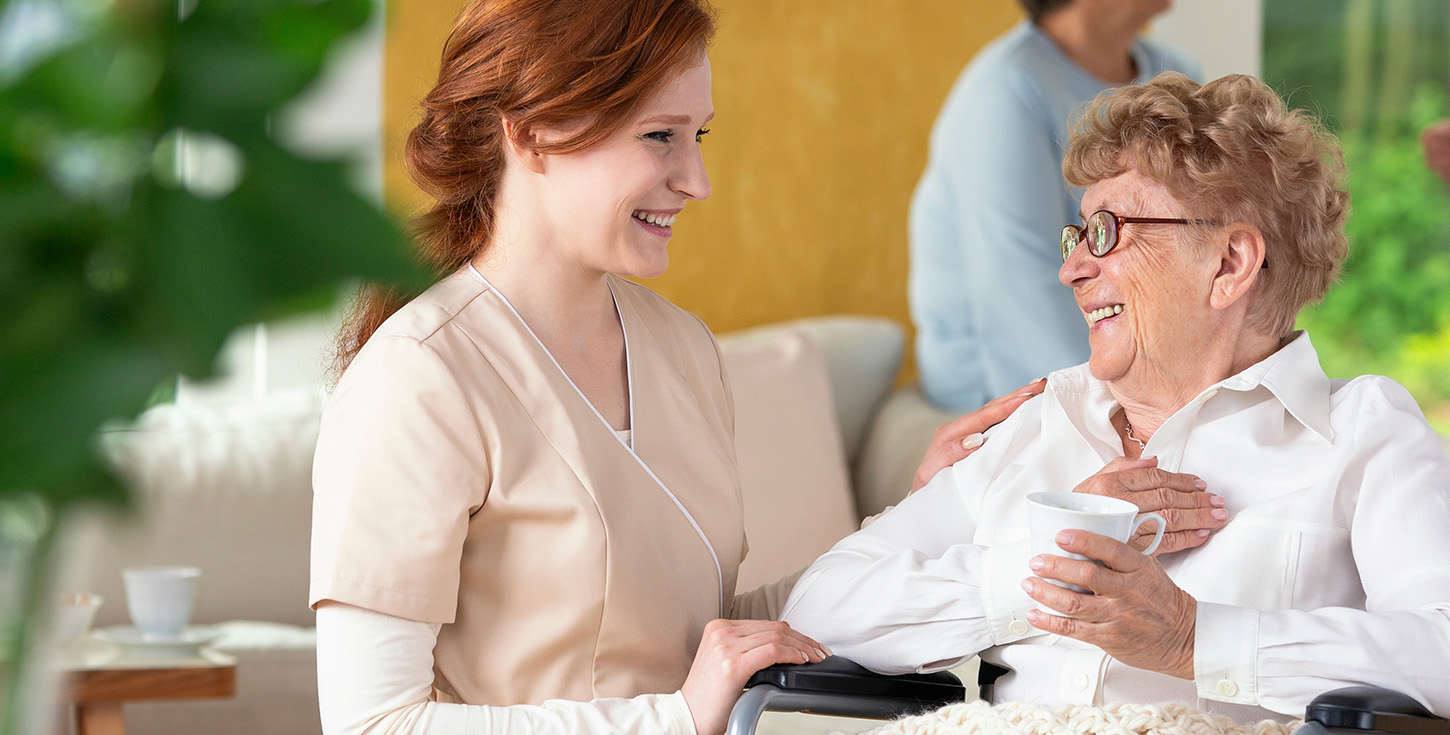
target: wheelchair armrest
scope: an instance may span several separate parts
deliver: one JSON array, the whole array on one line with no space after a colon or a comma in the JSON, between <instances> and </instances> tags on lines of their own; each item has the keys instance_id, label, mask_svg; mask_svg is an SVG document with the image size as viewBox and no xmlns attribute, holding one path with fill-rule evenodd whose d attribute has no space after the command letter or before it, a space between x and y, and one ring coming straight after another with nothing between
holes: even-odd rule
<instances>
[{"instance_id":1,"label":"wheelchair armrest","mask_svg":"<svg viewBox=\"0 0 1450 735\"><path fill-rule=\"evenodd\" d=\"M1347 730L1414 735L1450 735L1450 720L1437 717L1413 699L1401 693L1377 687L1355 686L1330 691L1314 699L1306 709L1305 723L1317 722L1329 730Z\"/></svg>"},{"instance_id":2,"label":"wheelchair armrest","mask_svg":"<svg viewBox=\"0 0 1450 735\"><path fill-rule=\"evenodd\" d=\"M746 691L732 711L727 728L727 735L744 735L751 732L763 711L796 711L827 715L887 719L935 709L965 700L966 689L956 677L946 672L892 676L874 673L845 658L833 656L815 664L775 665L759 671L746 682Z\"/></svg>"},{"instance_id":3,"label":"wheelchair armrest","mask_svg":"<svg viewBox=\"0 0 1450 735\"><path fill-rule=\"evenodd\" d=\"M826 692L854 695L916 700L928 706L960 702L965 698L965 688L957 678L949 673L889 675L875 673L843 657L831 656L818 663L794 665L783 664L771 666L756 673L746 683L746 689L763 684L770 684L784 690Z\"/></svg>"}]
</instances>

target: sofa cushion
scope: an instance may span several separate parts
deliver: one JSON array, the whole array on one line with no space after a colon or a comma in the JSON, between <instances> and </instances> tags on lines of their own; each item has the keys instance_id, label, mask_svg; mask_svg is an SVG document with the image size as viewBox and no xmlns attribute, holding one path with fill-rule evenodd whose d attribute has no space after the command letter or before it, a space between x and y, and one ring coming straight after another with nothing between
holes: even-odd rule
<instances>
[{"instance_id":1,"label":"sofa cushion","mask_svg":"<svg viewBox=\"0 0 1450 735\"><path fill-rule=\"evenodd\" d=\"M796 331L810 338L820 349L830 381L832 400L848 465L854 465L871 422L892 388L901 364L905 334L898 324L888 318L864 316L822 316L806 318L729 333L721 338L733 343L749 341L768 341L777 337L784 331Z\"/></svg>"},{"instance_id":2,"label":"sofa cushion","mask_svg":"<svg viewBox=\"0 0 1450 735\"><path fill-rule=\"evenodd\" d=\"M97 626L128 622L119 570L130 566L173 565L198 566L202 571L193 621L203 624L239 619L264 620L297 625L312 625L313 616L307 604L311 503L311 464L320 420L321 396L315 389L296 389L275 393L258 400L186 403L154 407L131 424L102 432L101 449L136 490L133 512L117 516L107 513L82 518L77 525L78 579L71 583L77 590L100 593L106 601L97 616Z\"/></svg>"},{"instance_id":3,"label":"sofa cushion","mask_svg":"<svg viewBox=\"0 0 1450 735\"><path fill-rule=\"evenodd\" d=\"M960 417L958 413L943 411L930 404L922 395L916 384L897 389L881 407L863 442L853 473L859 512L865 517L876 514L904 498L910 489L916 472L938 426Z\"/></svg>"},{"instance_id":4,"label":"sofa cushion","mask_svg":"<svg viewBox=\"0 0 1450 735\"><path fill-rule=\"evenodd\" d=\"M856 527L857 521L830 385L821 349L799 330L787 327L722 338L720 342L736 408L736 438L744 505L746 532L751 551L741 566L737 590L746 591L801 569Z\"/></svg>"}]
</instances>

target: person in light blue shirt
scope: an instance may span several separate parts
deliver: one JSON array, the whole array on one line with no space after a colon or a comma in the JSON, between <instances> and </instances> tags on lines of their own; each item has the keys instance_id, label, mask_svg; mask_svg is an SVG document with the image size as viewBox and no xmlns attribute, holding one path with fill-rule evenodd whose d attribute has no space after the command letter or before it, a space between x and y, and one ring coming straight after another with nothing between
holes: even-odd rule
<instances>
[{"instance_id":1,"label":"person in light blue shirt","mask_svg":"<svg viewBox=\"0 0 1450 735\"><path fill-rule=\"evenodd\" d=\"M1064 182L1061 167L1073 116L1100 92L1121 84L1144 82L1163 71L1178 71L1196 79L1200 70L1187 56L1137 35L1147 22L1168 7L1168 0L1019 0L1030 17L982 50L957 80L933 128L928 163L912 202L910 220L910 303L917 334L916 354L924 395L938 407L965 412L1050 371L1084 362L1089 355L1086 323L1069 292L1056 280L1061 258L1059 234L1064 224L1079 222L1078 197Z\"/></svg>"}]
</instances>

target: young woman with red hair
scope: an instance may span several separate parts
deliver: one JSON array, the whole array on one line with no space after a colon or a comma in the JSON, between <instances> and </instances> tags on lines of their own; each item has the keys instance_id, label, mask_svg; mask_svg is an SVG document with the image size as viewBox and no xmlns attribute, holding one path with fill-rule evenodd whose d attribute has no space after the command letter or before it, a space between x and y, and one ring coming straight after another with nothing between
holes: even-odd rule
<instances>
[{"instance_id":1,"label":"young woman with red hair","mask_svg":"<svg viewBox=\"0 0 1450 735\"><path fill-rule=\"evenodd\" d=\"M437 202L424 220L419 242L442 280L404 305L379 292L368 295L340 342L345 370L326 410L316 456L311 603L317 611L320 700L325 732L556 732L719 733L746 677L770 663L820 661L822 647L774 619L793 579L737 596L733 588L745 548L733 433L733 409L716 345L704 323L622 276L649 278L665 272L672 226L688 205L711 193L699 147L713 113L707 47L715 26L704 0L478 0L465 7L445 48L439 78L406 145L410 173ZM959 441L928 459L938 468L966 454ZM1000 416L983 414L962 433L982 430Z\"/></svg>"}]
</instances>

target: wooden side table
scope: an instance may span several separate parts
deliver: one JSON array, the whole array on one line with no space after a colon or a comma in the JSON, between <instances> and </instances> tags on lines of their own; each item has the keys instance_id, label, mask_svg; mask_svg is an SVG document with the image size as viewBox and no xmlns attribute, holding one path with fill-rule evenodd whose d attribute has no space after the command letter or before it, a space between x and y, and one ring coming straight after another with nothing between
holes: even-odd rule
<instances>
[{"instance_id":1,"label":"wooden side table","mask_svg":"<svg viewBox=\"0 0 1450 735\"><path fill-rule=\"evenodd\" d=\"M130 701L223 698L234 696L236 689L236 661L234 657L203 648L198 657L181 659L127 659L113 655L109 658L90 656L66 669L62 685L63 696L76 708L76 735L124 735L123 703Z\"/></svg>"}]
</instances>

